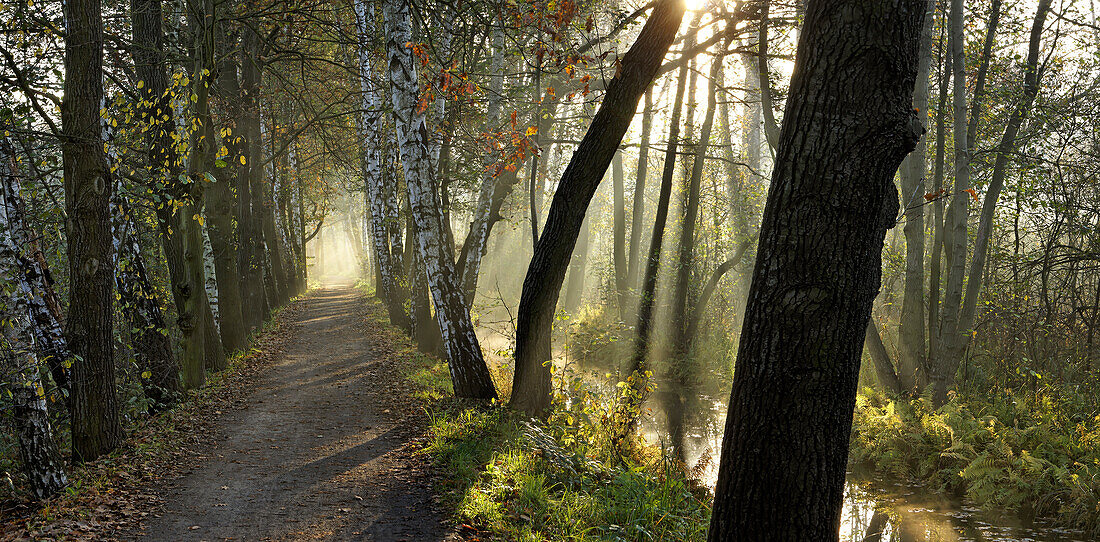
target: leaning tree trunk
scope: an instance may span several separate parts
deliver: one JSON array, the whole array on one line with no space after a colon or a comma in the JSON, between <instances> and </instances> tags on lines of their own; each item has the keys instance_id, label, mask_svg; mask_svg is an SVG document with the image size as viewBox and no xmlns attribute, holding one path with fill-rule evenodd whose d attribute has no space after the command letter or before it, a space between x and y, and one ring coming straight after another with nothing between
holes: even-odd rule
<instances>
[{"instance_id":1,"label":"leaning tree trunk","mask_svg":"<svg viewBox=\"0 0 1100 542\"><path fill-rule=\"evenodd\" d=\"M31 243L25 226L14 153L6 139L0 142L0 250L0 313L0 320L6 323L0 327L0 369L12 409L12 419L17 435L22 465L35 498L42 500L57 494L68 483L50 425L45 392L34 347L28 343L28 337L37 340L40 336L38 316L47 310L42 288L35 283L40 273L35 262L22 252Z\"/></svg>"},{"instance_id":2,"label":"leaning tree trunk","mask_svg":"<svg viewBox=\"0 0 1100 542\"><path fill-rule=\"evenodd\" d=\"M893 178L902 159L914 148L922 132L912 102L925 0L896 0L869 10L858 0L810 0L799 44L761 234L730 399L708 541L757 540L838 540L849 440L863 343L870 310L881 279L881 254L886 231L894 222L899 205Z\"/></svg>"},{"instance_id":3,"label":"leaning tree trunk","mask_svg":"<svg viewBox=\"0 0 1100 542\"><path fill-rule=\"evenodd\" d=\"M482 158L481 184L472 222L460 256L459 268L462 275L462 288L469 304L473 303L482 260L485 253L493 224L499 219L499 205L493 208L498 200L501 204L514 185L508 180L518 180L518 176L510 174L500 162L498 141L490 141ZM495 19L492 34L492 53L485 127L485 134L493 134L499 131L501 118L501 103L505 74L505 38L502 19Z\"/></svg>"},{"instance_id":4,"label":"leaning tree trunk","mask_svg":"<svg viewBox=\"0 0 1100 542\"><path fill-rule=\"evenodd\" d=\"M27 297L30 301L27 306L33 338L34 350L38 360L45 362L59 394L63 398L71 397L70 368L73 360L64 336L60 299L53 287L53 279L37 238L28 234L23 244L18 244L27 256L17 262L28 292ZM4 175L0 205L8 205L8 216L23 216L25 207L19 181L22 176L13 147L7 139L0 140L0 171ZM15 219L10 219L14 227ZM25 233L26 227L20 226Z\"/></svg>"},{"instance_id":5,"label":"leaning tree trunk","mask_svg":"<svg viewBox=\"0 0 1100 542\"><path fill-rule=\"evenodd\" d=\"M122 311L130 328L135 361L141 372L140 381L144 394L149 401L149 413L156 413L169 408L176 400L180 391L178 363L168 333L168 329L147 270L137 237L138 233L129 204L124 193L121 179L116 179L115 192L112 197L111 208L114 220L112 227L112 241L115 259L115 282ZM105 118L101 123L103 144L107 154L109 166L114 170L119 164L113 141L113 130Z\"/></svg>"},{"instance_id":6,"label":"leaning tree trunk","mask_svg":"<svg viewBox=\"0 0 1100 542\"><path fill-rule=\"evenodd\" d=\"M71 427L74 459L79 462L90 461L118 447L123 436L116 390L113 344L113 260L111 242L110 198L113 188L100 139L100 111L104 100L102 80L103 25L99 0L70 0L64 3L65 29L65 87L62 105L62 148L66 212L68 219L67 251L69 264L69 315L66 321L69 347L78 360L72 367Z\"/></svg>"},{"instance_id":7,"label":"leaning tree trunk","mask_svg":"<svg viewBox=\"0 0 1100 542\"><path fill-rule=\"evenodd\" d=\"M536 246L523 284L517 322L516 367L510 405L530 415L542 415L550 405L550 369L546 362L550 360L551 332L555 308L568 263L589 204L633 117L642 94L649 88L677 32L684 13L684 4L678 0L660 0L631 48L622 59L621 69L612 80L601 105L565 171L553 198L542 237Z\"/></svg>"},{"instance_id":8,"label":"leaning tree trunk","mask_svg":"<svg viewBox=\"0 0 1100 542\"><path fill-rule=\"evenodd\" d=\"M122 310L130 327L135 360L140 372L140 380L145 397L150 401L149 412L154 413L166 410L176 401L181 390L178 363L169 337L167 324L162 312L138 242L138 234L129 205L122 193L116 193L113 207L116 221L113 240L117 257L116 283Z\"/></svg>"},{"instance_id":9,"label":"leaning tree trunk","mask_svg":"<svg viewBox=\"0 0 1100 542\"><path fill-rule=\"evenodd\" d=\"M432 164L428 130L424 113L418 106L419 92L416 63L408 44L412 41L410 7L407 0L386 0L384 4L386 31L386 43L394 120L411 212L416 225L417 249L424 264L450 368L455 394L460 397L489 399L496 397L496 392L476 336L465 299L460 287L452 254L448 250L436 179L436 172Z\"/></svg>"}]
</instances>

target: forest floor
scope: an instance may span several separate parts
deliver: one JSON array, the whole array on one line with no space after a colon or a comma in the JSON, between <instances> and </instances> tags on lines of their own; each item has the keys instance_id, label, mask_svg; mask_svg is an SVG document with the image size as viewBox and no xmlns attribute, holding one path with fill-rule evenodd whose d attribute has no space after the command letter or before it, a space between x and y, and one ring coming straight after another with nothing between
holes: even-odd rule
<instances>
[{"instance_id":1,"label":"forest floor","mask_svg":"<svg viewBox=\"0 0 1100 542\"><path fill-rule=\"evenodd\" d=\"M425 457L417 453L427 419L422 406L410 398L409 383L397 357L387 355L385 341L374 341L366 328L368 303L361 292L348 285L330 285L304 295L293 312L288 339L241 406L219 418L211 430L210 446L157 491L159 504L124 538L143 541L224 540L320 540L439 541L456 539L433 495L430 468Z\"/></svg>"}]
</instances>

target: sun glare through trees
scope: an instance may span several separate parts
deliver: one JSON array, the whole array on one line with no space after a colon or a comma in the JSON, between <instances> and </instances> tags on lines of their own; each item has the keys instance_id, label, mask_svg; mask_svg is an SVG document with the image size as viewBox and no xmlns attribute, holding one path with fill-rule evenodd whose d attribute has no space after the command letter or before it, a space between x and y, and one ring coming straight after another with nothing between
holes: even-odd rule
<instances>
[{"instance_id":1,"label":"sun glare through trees","mask_svg":"<svg viewBox=\"0 0 1100 542\"><path fill-rule=\"evenodd\" d=\"M1100 539L1100 14L1095 0L335 0L0 0L0 475L0 540L108 540L893 541L1080 541Z\"/></svg>"}]
</instances>

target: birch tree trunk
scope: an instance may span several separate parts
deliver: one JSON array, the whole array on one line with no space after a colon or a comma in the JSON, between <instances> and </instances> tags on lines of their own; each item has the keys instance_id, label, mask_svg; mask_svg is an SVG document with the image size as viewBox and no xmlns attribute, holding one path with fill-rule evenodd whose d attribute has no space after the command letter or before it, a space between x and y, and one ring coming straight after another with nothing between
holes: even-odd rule
<instances>
[{"instance_id":1,"label":"birch tree trunk","mask_svg":"<svg viewBox=\"0 0 1100 542\"><path fill-rule=\"evenodd\" d=\"M100 139L100 112L104 100L102 80L103 26L100 1L96 0L69 0L63 5L65 22L64 95L62 102L62 149L66 212L68 219L67 245L70 285L66 336L71 350L78 360L72 367L71 426L74 459L79 462L91 461L120 445L123 436L115 385L115 365L113 349L113 260L110 229L110 199L113 188Z\"/></svg>"},{"instance_id":2,"label":"birch tree trunk","mask_svg":"<svg viewBox=\"0 0 1100 542\"><path fill-rule=\"evenodd\" d=\"M122 311L130 328L132 346L144 395L149 401L149 412L154 414L170 407L177 399L180 391L179 368L168 334L167 326L141 253L131 209L124 193L121 179L117 179L111 203L112 217L112 245L114 250L115 282ZM101 137L110 168L117 169L118 159L112 128L106 119L101 119Z\"/></svg>"},{"instance_id":3,"label":"birch tree trunk","mask_svg":"<svg viewBox=\"0 0 1100 542\"><path fill-rule=\"evenodd\" d=\"M163 315L138 244L138 233L132 217L132 212L121 191L121 186L117 186L113 207L115 220L113 241L116 253L116 266L115 283L119 293L121 309L129 324L136 364L141 372L140 380L144 395L150 401L149 412L156 413L167 409L177 400L181 390L178 364L168 333L167 324Z\"/></svg>"},{"instance_id":4,"label":"birch tree trunk","mask_svg":"<svg viewBox=\"0 0 1100 542\"><path fill-rule=\"evenodd\" d=\"M872 303L879 288L883 240L896 218L899 200L892 180L903 158L914 148L923 130L911 107L926 0L897 0L871 8L858 0L810 0L807 5L766 208L729 404L708 541L781 540L837 540L840 524L849 441L863 342Z\"/></svg>"},{"instance_id":5,"label":"birch tree trunk","mask_svg":"<svg viewBox=\"0 0 1100 542\"><path fill-rule=\"evenodd\" d=\"M386 43L391 94L396 133L399 146L412 217L415 222L418 254L423 260L450 368L456 396L486 399L496 398L496 392L480 348L454 266L453 256L448 253L435 173L432 162L428 130L424 113L418 110L419 88L416 65L409 44L412 40L409 2L405 0L385 0Z\"/></svg>"},{"instance_id":6,"label":"birch tree trunk","mask_svg":"<svg viewBox=\"0 0 1100 542\"><path fill-rule=\"evenodd\" d=\"M385 304L391 323L400 328L408 329L411 324L396 283L395 266L399 265L392 253L387 223L399 218L389 213L385 201L383 156L385 135L383 90L375 80L376 65L382 63L381 53L373 46L376 41L374 4L366 0L356 0L355 8L358 37L359 70L362 98L362 113L358 119L360 132L363 175L370 218L370 235L379 276L377 291Z\"/></svg>"},{"instance_id":7,"label":"birch tree trunk","mask_svg":"<svg viewBox=\"0 0 1100 542\"><path fill-rule=\"evenodd\" d=\"M546 363L550 358L551 335L554 312L569 260L588 206L630 123L642 95L650 86L677 32L684 13L684 4L678 0L660 0L631 48L622 59L620 71L612 80L600 107L565 171L553 198L543 235L535 250L523 284L517 322L516 369L510 406L529 415L541 415L548 409L550 401L550 370Z\"/></svg>"},{"instance_id":8,"label":"birch tree trunk","mask_svg":"<svg viewBox=\"0 0 1100 542\"><path fill-rule=\"evenodd\" d=\"M22 465L35 498L42 500L57 494L68 483L50 425L44 386L40 379L40 371L35 346L27 342L30 337L37 341L42 335L37 315L47 311L41 288L35 284L36 264L22 253L21 247L29 246L30 242L23 218L23 208L12 149L6 139L0 142L0 258L0 319L6 324L0 327L0 367L10 398Z\"/></svg>"}]
</instances>

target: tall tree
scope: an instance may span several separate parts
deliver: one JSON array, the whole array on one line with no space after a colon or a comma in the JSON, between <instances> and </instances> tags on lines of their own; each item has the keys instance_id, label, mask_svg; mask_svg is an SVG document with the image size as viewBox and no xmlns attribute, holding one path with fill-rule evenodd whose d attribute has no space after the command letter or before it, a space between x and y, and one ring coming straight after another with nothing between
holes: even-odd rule
<instances>
[{"instance_id":1,"label":"tall tree","mask_svg":"<svg viewBox=\"0 0 1100 542\"><path fill-rule=\"evenodd\" d=\"M24 207L21 196L15 157L8 139L0 140L0 286L0 321L5 322L0 327L0 368L4 375L5 388L9 395L22 465L34 496L38 499L46 499L58 493L68 484L49 420L45 390L34 346L28 341L42 336L35 328L39 325L34 315L45 310L44 292L35 282L35 277L42 275L36 264L25 252L31 243L24 220Z\"/></svg>"},{"instance_id":2,"label":"tall tree","mask_svg":"<svg viewBox=\"0 0 1100 542\"><path fill-rule=\"evenodd\" d=\"M261 66L259 58L261 50L260 36L255 29L246 25L242 29L240 53L241 75L240 90L242 115L238 133L244 137L244 165L237 180L237 228L240 248L238 264L240 270L243 320L248 329L258 328L264 321L263 259L267 257L263 250L260 214L253 208L261 204L259 187L262 182L262 163L257 163L262 155L261 150L259 109Z\"/></svg>"},{"instance_id":3,"label":"tall tree","mask_svg":"<svg viewBox=\"0 0 1100 542\"><path fill-rule=\"evenodd\" d=\"M914 148L923 130L911 107L925 0L897 0L871 8L859 0L808 0L781 132L738 354L708 540L838 540L849 439L863 342L871 306L880 282L882 246L887 229L893 225L899 205L892 178L903 158Z\"/></svg>"},{"instance_id":4,"label":"tall tree","mask_svg":"<svg viewBox=\"0 0 1100 542\"><path fill-rule=\"evenodd\" d=\"M676 158L679 146L681 118L688 77L688 65L685 61L680 67L677 76L677 85L670 118L670 127L665 150L662 177L649 248L645 262L643 277L638 295L637 322L628 379L631 389L618 406L616 434L612 437L621 442L633 432L649 387L650 370L647 357L654 328L654 313L656 302L658 276L675 172ZM688 32L694 33L697 29L698 18L695 18Z\"/></svg>"},{"instance_id":5,"label":"tall tree","mask_svg":"<svg viewBox=\"0 0 1100 542\"><path fill-rule=\"evenodd\" d=\"M103 45L103 25L100 2L96 0L77 0L64 3L66 28L64 97L62 103L62 150L65 186L65 202L68 221L67 249L70 281L67 335L71 351L77 358L72 371L71 423L74 460L90 461L118 446L123 437L116 391L113 343L113 322L114 274L111 238L110 200L113 189L100 136L100 111L103 100L102 69Z\"/></svg>"},{"instance_id":6,"label":"tall tree","mask_svg":"<svg viewBox=\"0 0 1100 542\"><path fill-rule=\"evenodd\" d=\"M386 224L398 218L387 213L384 190L384 99L383 90L375 80L376 65L382 62L376 46L375 15L373 3L363 0L356 0L355 5L356 21L358 33L359 72L361 89L362 112L358 120L360 133L362 174L364 179L366 198L369 209L370 237L378 273L376 290L385 304L391 323L403 329L410 326L396 282L395 264Z\"/></svg>"},{"instance_id":7,"label":"tall tree","mask_svg":"<svg viewBox=\"0 0 1100 542\"><path fill-rule=\"evenodd\" d=\"M542 237L536 246L524 280L517 320L516 366L510 406L531 415L542 415L550 405L550 368L545 364L550 358L551 334L554 311L570 258L589 204L629 125L642 95L650 86L677 32L685 10L682 0L660 0L654 5L653 12L630 49L622 59L621 68L611 82L598 111L563 174L550 208Z\"/></svg>"},{"instance_id":8,"label":"tall tree","mask_svg":"<svg viewBox=\"0 0 1100 542\"><path fill-rule=\"evenodd\" d=\"M187 310L188 300L199 287L192 287L185 257L183 234L184 215L176 206L188 198L187 186L179 181L182 165L175 139L176 115L168 82L162 10L160 0L131 0L131 24L133 35L131 49L137 76L145 92L141 96L140 109L148 124L142 127L148 149L149 184L159 197L155 208L167 265L173 299L178 315L181 330L192 330L192 313ZM204 341L195 339L196 335L187 331L180 334L184 353L180 364L192 378L193 385L205 358Z\"/></svg>"},{"instance_id":9,"label":"tall tree","mask_svg":"<svg viewBox=\"0 0 1100 542\"><path fill-rule=\"evenodd\" d=\"M951 257L952 265L949 271L949 284L945 298L944 319L941 325L937 355L930 368L935 385L933 396L936 404L946 403L948 390L954 386L956 372L972 335L971 331L976 317L977 302L984 279L985 266L997 202L1006 177L1010 156L1016 147L1018 133L1038 93L1042 72L1040 63L1042 32L1051 4L1050 0L1039 0L1031 27L1028 52L1024 67L1024 78L1019 100L1011 111L1000 140L997 145L992 175L983 200L974 249L966 279L965 293L960 279L965 267L965 236L960 244L956 238L956 250ZM967 135L970 141L962 153L964 163L956 165L956 209L955 223L956 235L965 234L970 193L962 193L963 203L958 203L959 176L968 166L969 154L973 148L973 130ZM958 81L965 79L956 68L956 92L960 91ZM964 59L953 46L954 62L960 62ZM971 111L971 125L976 124L978 109ZM956 141L961 136L956 126ZM960 31L953 26L953 32ZM961 14L961 6L956 10Z\"/></svg>"},{"instance_id":10,"label":"tall tree","mask_svg":"<svg viewBox=\"0 0 1100 542\"><path fill-rule=\"evenodd\" d=\"M922 369L925 364L924 245L925 235L924 206L927 142L923 137L915 150L906 157L899 171L906 252L906 259L902 307L899 325L899 376L904 390L911 391L918 387L918 378L924 378ZM928 119L929 81L931 66L933 26L936 0L930 0L926 3L917 78L914 93L913 108L920 113L922 120Z\"/></svg>"},{"instance_id":11,"label":"tall tree","mask_svg":"<svg viewBox=\"0 0 1100 542\"><path fill-rule=\"evenodd\" d=\"M462 397L489 399L496 397L496 392L473 327L465 297L460 288L452 254L448 246L436 177L437 170L433 166L427 125L424 110L418 106L420 92L416 62L409 44L413 40L408 0L385 0L386 48L395 129L412 217L416 225L417 251L423 261L451 373L455 395Z\"/></svg>"},{"instance_id":12,"label":"tall tree","mask_svg":"<svg viewBox=\"0 0 1100 542\"><path fill-rule=\"evenodd\" d=\"M241 127L240 88L237 63L234 55L229 54L239 43L238 32L233 32L229 21L221 20L217 23L218 30L216 47L218 62L217 78L214 83L214 94L227 121L222 142L226 150L222 166L213 170L213 181L207 186L206 199L206 208L209 225L208 229L219 294L219 328L224 350L231 352L244 348L247 343L247 330L243 321L240 276L237 253L241 248L237 243L237 232L234 226L234 208L236 201L233 188L234 179L238 177L242 152L238 131Z\"/></svg>"}]
</instances>

